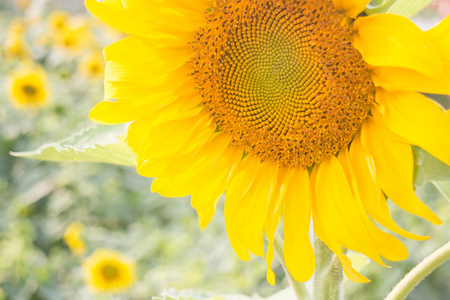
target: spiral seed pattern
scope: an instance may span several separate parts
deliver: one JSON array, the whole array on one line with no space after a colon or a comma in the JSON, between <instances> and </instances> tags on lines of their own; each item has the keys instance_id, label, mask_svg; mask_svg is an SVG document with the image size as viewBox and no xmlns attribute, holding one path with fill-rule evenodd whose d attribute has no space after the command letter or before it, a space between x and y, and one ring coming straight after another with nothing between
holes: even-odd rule
<instances>
[{"instance_id":1,"label":"spiral seed pattern","mask_svg":"<svg viewBox=\"0 0 450 300\"><path fill-rule=\"evenodd\" d=\"M366 64L359 53L353 46L352 29L346 17L335 10L331 0L250 0L246 1L218 0L213 8L207 14L207 25L200 29L192 45L196 54L191 60L192 76L206 105L220 130L231 132L233 139L230 144L240 146L246 151L264 160L270 160L281 166L308 167L337 152L349 144L365 117L374 98L374 89Z\"/></svg>"}]
</instances>

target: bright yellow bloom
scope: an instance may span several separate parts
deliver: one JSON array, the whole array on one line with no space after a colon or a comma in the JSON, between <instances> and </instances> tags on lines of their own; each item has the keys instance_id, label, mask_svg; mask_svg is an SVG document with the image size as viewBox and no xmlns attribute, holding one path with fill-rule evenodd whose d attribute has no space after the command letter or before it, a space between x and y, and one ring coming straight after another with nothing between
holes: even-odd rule
<instances>
[{"instance_id":1,"label":"bright yellow bloom","mask_svg":"<svg viewBox=\"0 0 450 300\"><path fill-rule=\"evenodd\" d=\"M98 249L89 257L83 262L83 270L85 274L87 284L98 292L119 292L127 288L133 284L135 280L135 265L133 261L122 254L115 251L104 249Z\"/></svg>"},{"instance_id":2,"label":"bright yellow bloom","mask_svg":"<svg viewBox=\"0 0 450 300\"><path fill-rule=\"evenodd\" d=\"M370 0L190 1L86 0L87 7L96 17L132 36L106 47L105 99L92 110L90 116L93 120L108 124L130 122L126 141L137 154L137 170L142 176L155 177L151 190L167 197L191 196L191 204L198 211L200 228L204 229L213 217L218 198L225 192L225 224L232 247L242 260L250 260L250 253L266 258L268 265L272 263L274 234L283 214L286 266L298 281L307 281L315 269L315 257L308 237L311 215L316 235L341 259L346 276L356 282L369 281L352 268L350 259L341 251L343 247L362 253L381 265L386 266L381 256L394 262L408 257L408 251L397 238L378 229L373 220L398 234L411 239L424 240L428 238L408 232L398 226L391 217L385 195L403 209L438 225L442 221L415 196L413 188L413 154L410 144L418 145L445 163L450 164L450 125L447 113L420 92L450 94L450 17L429 31L423 32L405 17L383 14L366 17L358 17ZM265 254L263 243L263 231L270 242ZM273 284L275 280L273 272L268 269L268 281Z\"/></svg>"},{"instance_id":3,"label":"bright yellow bloom","mask_svg":"<svg viewBox=\"0 0 450 300\"><path fill-rule=\"evenodd\" d=\"M102 55L101 52L93 51L91 51L82 57L79 64L79 69L80 73L81 73L88 78L93 79L103 78L104 73L105 63Z\"/></svg>"},{"instance_id":4,"label":"bright yellow bloom","mask_svg":"<svg viewBox=\"0 0 450 300\"><path fill-rule=\"evenodd\" d=\"M77 256L81 256L85 254L87 249L86 245L82 238L81 239L81 235L84 229L84 225L80 222L76 221L69 224L65 230L63 239L73 253Z\"/></svg>"},{"instance_id":5,"label":"bright yellow bloom","mask_svg":"<svg viewBox=\"0 0 450 300\"><path fill-rule=\"evenodd\" d=\"M42 106L47 102L48 98L47 76L44 70L35 66L27 66L10 74L7 81L7 88L11 102L17 107L22 108L34 108Z\"/></svg>"}]
</instances>

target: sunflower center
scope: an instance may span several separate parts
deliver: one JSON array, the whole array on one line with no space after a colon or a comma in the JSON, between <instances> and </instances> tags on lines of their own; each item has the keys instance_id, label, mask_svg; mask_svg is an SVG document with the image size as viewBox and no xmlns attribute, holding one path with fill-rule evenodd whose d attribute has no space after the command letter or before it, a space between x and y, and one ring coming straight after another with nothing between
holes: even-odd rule
<instances>
[{"instance_id":1,"label":"sunflower center","mask_svg":"<svg viewBox=\"0 0 450 300\"><path fill-rule=\"evenodd\" d=\"M203 102L207 106L219 129L232 134L232 144L239 146L263 160L270 160L282 166L307 167L319 162L325 157L336 154L339 150L348 145L367 114L368 108L373 99L373 86L366 65L361 56L353 46L352 29L343 15L336 11L331 0L255 0L245 1L219 0L207 15L207 25L200 29L192 46L196 54L191 61L193 79L198 86Z\"/></svg>"},{"instance_id":2,"label":"sunflower center","mask_svg":"<svg viewBox=\"0 0 450 300\"><path fill-rule=\"evenodd\" d=\"M116 267L109 264L108 264L104 266L103 267L101 271L103 277L107 280L113 280L118 277L119 274L117 269Z\"/></svg>"},{"instance_id":3,"label":"sunflower center","mask_svg":"<svg viewBox=\"0 0 450 300\"><path fill-rule=\"evenodd\" d=\"M29 96L34 96L37 92L36 88L30 85L24 85L23 88L24 93Z\"/></svg>"}]
</instances>

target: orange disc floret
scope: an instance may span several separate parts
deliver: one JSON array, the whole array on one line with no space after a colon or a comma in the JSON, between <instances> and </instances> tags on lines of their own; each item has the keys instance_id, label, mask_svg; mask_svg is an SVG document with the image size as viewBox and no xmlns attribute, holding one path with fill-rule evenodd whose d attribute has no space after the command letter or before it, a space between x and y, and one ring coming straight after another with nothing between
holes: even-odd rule
<instances>
[{"instance_id":1,"label":"orange disc floret","mask_svg":"<svg viewBox=\"0 0 450 300\"><path fill-rule=\"evenodd\" d=\"M207 14L207 24L200 29L191 45L196 54L191 60L192 76L206 105L221 131L232 133L232 144L240 147L264 161L269 160L281 166L308 167L337 152L348 145L366 117L370 105L374 100L374 88L367 67L360 54L353 46L352 29L345 16L335 10L330 0L307 1L289 0L284 1L266 0L239 1L219 0Z\"/></svg>"}]
</instances>

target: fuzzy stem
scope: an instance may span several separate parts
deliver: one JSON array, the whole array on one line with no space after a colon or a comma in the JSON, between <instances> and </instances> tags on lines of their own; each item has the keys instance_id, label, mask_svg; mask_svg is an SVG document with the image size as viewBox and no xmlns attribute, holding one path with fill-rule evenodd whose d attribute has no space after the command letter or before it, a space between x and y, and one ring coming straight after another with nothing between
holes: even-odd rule
<instances>
[{"instance_id":1,"label":"fuzzy stem","mask_svg":"<svg viewBox=\"0 0 450 300\"><path fill-rule=\"evenodd\" d=\"M386 300L400 300L405 299L408 294L428 275L435 269L442 264L448 259L450 258L450 242L449 242L427 257L407 274L395 287L385 299Z\"/></svg>"},{"instance_id":2,"label":"fuzzy stem","mask_svg":"<svg viewBox=\"0 0 450 300\"><path fill-rule=\"evenodd\" d=\"M316 236L314 236L314 250L317 258L316 261L316 267L313 279L314 288L313 291L313 300L337 300L341 299L343 276L343 272L341 264L337 256Z\"/></svg>"}]
</instances>

